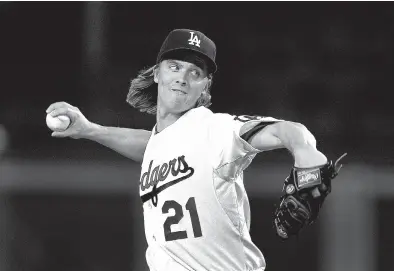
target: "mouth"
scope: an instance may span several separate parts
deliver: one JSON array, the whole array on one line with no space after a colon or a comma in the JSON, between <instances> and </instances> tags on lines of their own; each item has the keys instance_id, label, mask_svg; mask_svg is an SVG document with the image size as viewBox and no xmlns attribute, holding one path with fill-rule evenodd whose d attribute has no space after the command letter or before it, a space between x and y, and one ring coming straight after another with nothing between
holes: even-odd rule
<instances>
[{"instance_id":1,"label":"mouth","mask_svg":"<svg viewBox=\"0 0 394 271\"><path fill-rule=\"evenodd\" d=\"M181 93L182 94L187 94L185 91L178 89L173 88L170 90Z\"/></svg>"}]
</instances>

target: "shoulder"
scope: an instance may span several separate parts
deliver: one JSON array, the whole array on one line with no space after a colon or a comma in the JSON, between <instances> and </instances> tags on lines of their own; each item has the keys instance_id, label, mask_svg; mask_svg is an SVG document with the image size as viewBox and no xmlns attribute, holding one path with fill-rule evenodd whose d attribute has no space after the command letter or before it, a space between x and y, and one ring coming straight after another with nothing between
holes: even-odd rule
<instances>
[{"instance_id":1,"label":"shoulder","mask_svg":"<svg viewBox=\"0 0 394 271\"><path fill-rule=\"evenodd\" d=\"M234 116L224 113L216 113L207 108L203 106L199 106L201 107L191 109L187 114L186 117L187 118L189 123L191 122L195 124L199 123L198 124L206 126L217 125L223 125L223 124L232 122L234 120Z\"/></svg>"},{"instance_id":2,"label":"shoulder","mask_svg":"<svg viewBox=\"0 0 394 271\"><path fill-rule=\"evenodd\" d=\"M211 128L215 130L219 129L224 131L228 129L235 130L242 133L261 123L265 126L279 122L284 120L276 118L270 116L250 115L240 115L221 112L214 112L209 109L205 107L197 107L199 108L192 109L190 113L190 117L201 122L207 124Z\"/></svg>"},{"instance_id":3,"label":"shoulder","mask_svg":"<svg viewBox=\"0 0 394 271\"><path fill-rule=\"evenodd\" d=\"M220 124L220 123L229 125L231 126L248 130L248 128L255 126L256 124L263 123L266 125L272 124L283 120L268 116L250 115L240 115L224 113L214 113L212 119L212 121L216 124Z\"/></svg>"}]
</instances>

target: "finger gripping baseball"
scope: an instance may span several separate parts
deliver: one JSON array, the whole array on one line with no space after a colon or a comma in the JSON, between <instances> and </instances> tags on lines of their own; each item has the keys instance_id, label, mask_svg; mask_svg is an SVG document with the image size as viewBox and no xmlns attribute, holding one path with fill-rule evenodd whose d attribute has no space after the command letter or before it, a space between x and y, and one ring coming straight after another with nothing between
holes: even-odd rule
<instances>
[{"instance_id":1,"label":"finger gripping baseball","mask_svg":"<svg viewBox=\"0 0 394 271\"><path fill-rule=\"evenodd\" d=\"M293 167L289 175L285 180L283 188L284 195L281 196L279 205L274 212L274 221L273 225L276 230L276 234L284 241L293 235L298 235L301 230L306 226L311 224L317 220L321 208L325 199L331 191L331 180L337 176L342 166L338 163L346 154L346 153L334 162L330 161L326 164L322 166L313 168L303 169Z\"/></svg>"}]
</instances>

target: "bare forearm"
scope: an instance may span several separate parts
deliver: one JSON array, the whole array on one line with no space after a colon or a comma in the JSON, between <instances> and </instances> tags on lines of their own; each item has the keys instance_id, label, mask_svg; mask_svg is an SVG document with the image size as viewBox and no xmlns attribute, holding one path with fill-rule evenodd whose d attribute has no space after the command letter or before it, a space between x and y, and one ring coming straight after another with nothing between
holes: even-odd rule
<instances>
[{"instance_id":1,"label":"bare forearm","mask_svg":"<svg viewBox=\"0 0 394 271\"><path fill-rule=\"evenodd\" d=\"M102 126L95 123L91 129L84 138L90 140L94 141L111 149L126 157L131 159L137 162L142 162L147 143L149 139L151 133L145 130L114 127Z\"/></svg>"},{"instance_id":2,"label":"bare forearm","mask_svg":"<svg viewBox=\"0 0 394 271\"><path fill-rule=\"evenodd\" d=\"M325 164L327 161L327 157L316 148L316 142L315 138L307 128L303 124L285 121L274 124L276 129L273 129L273 135L277 137L281 141L282 145L290 151L294 158L296 168L297 167L311 167Z\"/></svg>"},{"instance_id":3,"label":"bare forearm","mask_svg":"<svg viewBox=\"0 0 394 271\"><path fill-rule=\"evenodd\" d=\"M316 142L315 138L303 124L288 121L278 122L278 123L274 124L275 129L272 130L274 136L276 136L287 149L292 152L298 148L303 148L306 146L316 147Z\"/></svg>"}]
</instances>

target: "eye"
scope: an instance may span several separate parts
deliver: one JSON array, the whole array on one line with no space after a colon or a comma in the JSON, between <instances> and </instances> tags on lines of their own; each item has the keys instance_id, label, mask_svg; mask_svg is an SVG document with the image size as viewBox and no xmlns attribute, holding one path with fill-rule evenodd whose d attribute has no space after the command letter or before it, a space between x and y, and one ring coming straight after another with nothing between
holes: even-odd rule
<instances>
[{"instance_id":1,"label":"eye","mask_svg":"<svg viewBox=\"0 0 394 271\"><path fill-rule=\"evenodd\" d=\"M178 71L179 70L179 66L177 65L178 64L173 63L169 64L169 69L170 69L174 71Z\"/></svg>"},{"instance_id":2,"label":"eye","mask_svg":"<svg viewBox=\"0 0 394 271\"><path fill-rule=\"evenodd\" d=\"M201 74L201 72L197 70L192 70L191 73L194 77L199 77Z\"/></svg>"}]
</instances>

